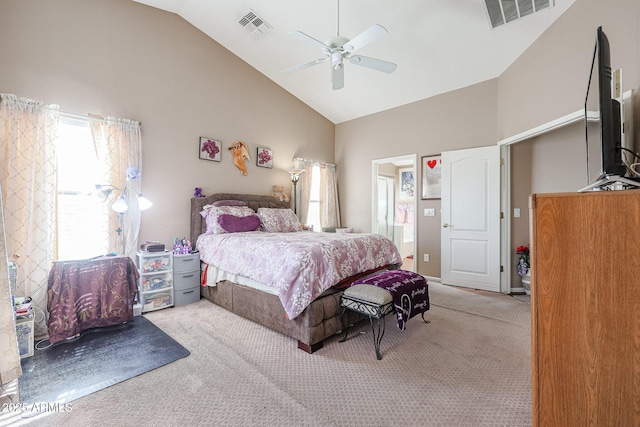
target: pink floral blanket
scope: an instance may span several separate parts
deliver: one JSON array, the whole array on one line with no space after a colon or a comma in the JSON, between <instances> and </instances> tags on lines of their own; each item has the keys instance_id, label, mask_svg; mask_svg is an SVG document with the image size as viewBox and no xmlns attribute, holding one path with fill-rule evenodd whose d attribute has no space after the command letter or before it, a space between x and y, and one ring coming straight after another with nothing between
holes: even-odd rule
<instances>
[{"instance_id":1,"label":"pink floral blanket","mask_svg":"<svg viewBox=\"0 0 640 427\"><path fill-rule=\"evenodd\" d=\"M393 242L382 236L375 234L345 233L317 233L304 231L287 233L269 233L256 231L252 232L217 234L203 234L196 240L201 260L229 272L255 280L276 290L289 319L294 319L315 299L326 290L351 276L373 269L401 262L401 257Z\"/></svg>"}]
</instances>

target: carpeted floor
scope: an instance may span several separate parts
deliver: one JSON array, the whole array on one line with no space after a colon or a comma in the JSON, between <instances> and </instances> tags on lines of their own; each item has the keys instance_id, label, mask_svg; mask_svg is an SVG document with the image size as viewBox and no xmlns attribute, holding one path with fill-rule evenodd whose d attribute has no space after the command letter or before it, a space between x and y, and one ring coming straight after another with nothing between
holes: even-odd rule
<instances>
[{"instance_id":1,"label":"carpeted floor","mask_svg":"<svg viewBox=\"0 0 640 427\"><path fill-rule=\"evenodd\" d=\"M189 351L182 346L144 317L140 316L128 324L86 331L78 338L36 351L33 356L22 360L23 375L19 379L20 402L27 407L32 407L36 413L41 403L58 403L63 404L149 371L189 355Z\"/></svg>"},{"instance_id":2,"label":"carpeted floor","mask_svg":"<svg viewBox=\"0 0 640 427\"><path fill-rule=\"evenodd\" d=\"M531 425L531 378L529 305L510 296L447 287L439 284L429 284L432 308L424 317L432 322L426 325L419 317L410 320L405 331L398 330L392 317L387 317L387 330L381 345L383 360L376 360L369 324L364 321L351 330L351 339L339 344L339 335L326 340L324 348L310 356L297 349L295 341L230 313L204 300L194 304L148 313L147 318L192 351L189 357L74 401L70 412L52 412L30 419L31 425L154 426L162 425L271 426L526 426Z\"/></svg>"}]
</instances>

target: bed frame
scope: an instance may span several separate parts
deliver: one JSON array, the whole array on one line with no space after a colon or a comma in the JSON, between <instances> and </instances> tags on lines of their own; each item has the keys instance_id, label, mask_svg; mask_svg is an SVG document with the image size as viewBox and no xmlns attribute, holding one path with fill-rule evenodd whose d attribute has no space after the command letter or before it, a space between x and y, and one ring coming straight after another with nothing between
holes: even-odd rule
<instances>
[{"instance_id":1,"label":"bed frame","mask_svg":"<svg viewBox=\"0 0 640 427\"><path fill-rule=\"evenodd\" d=\"M342 325L339 314L339 304L342 291L330 290L314 301L298 316L292 320L288 319L279 297L252 288L225 281L218 283L216 287L201 286L201 295L206 299L234 313L298 340L298 347L308 353L312 353L322 347L324 339L336 334L342 330ZM190 233L191 241L195 244L198 236L206 231L206 224L200 213L204 206L219 200L241 200L247 202L248 206L257 211L258 207L279 208L289 208L289 203L280 201L272 196L235 194L231 193L219 193L202 198L195 197L191 199L191 224ZM349 318L344 320L351 323L359 319L355 314L349 314Z\"/></svg>"}]
</instances>

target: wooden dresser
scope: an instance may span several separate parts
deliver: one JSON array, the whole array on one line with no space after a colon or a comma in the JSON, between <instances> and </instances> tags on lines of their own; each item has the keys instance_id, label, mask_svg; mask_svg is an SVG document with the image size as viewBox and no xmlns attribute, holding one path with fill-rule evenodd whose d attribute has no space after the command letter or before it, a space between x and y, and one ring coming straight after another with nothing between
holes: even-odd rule
<instances>
[{"instance_id":1,"label":"wooden dresser","mask_svg":"<svg viewBox=\"0 0 640 427\"><path fill-rule=\"evenodd\" d=\"M533 426L640 426L640 190L532 195L530 200L532 228L531 243L532 283L531 288L532 380Z\"/></svg>"}]
</instances>

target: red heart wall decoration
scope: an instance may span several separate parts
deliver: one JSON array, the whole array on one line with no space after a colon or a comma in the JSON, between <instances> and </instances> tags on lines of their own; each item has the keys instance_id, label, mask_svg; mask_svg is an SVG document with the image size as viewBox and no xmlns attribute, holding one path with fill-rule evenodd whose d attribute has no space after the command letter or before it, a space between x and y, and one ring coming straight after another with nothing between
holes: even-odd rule
<instances>
[{"instance_id":1,"label":"red heart wall decoration","mask_svg":"<svg viewBox=\"0 0 640 427\"><path fill-rule=\"evenodd\" d=\"M435 160L430 160L428 161L427 162L427 166L431 169L435 168L435 167L437 163L437 161Z\"/></svg>"}]
</instances>

